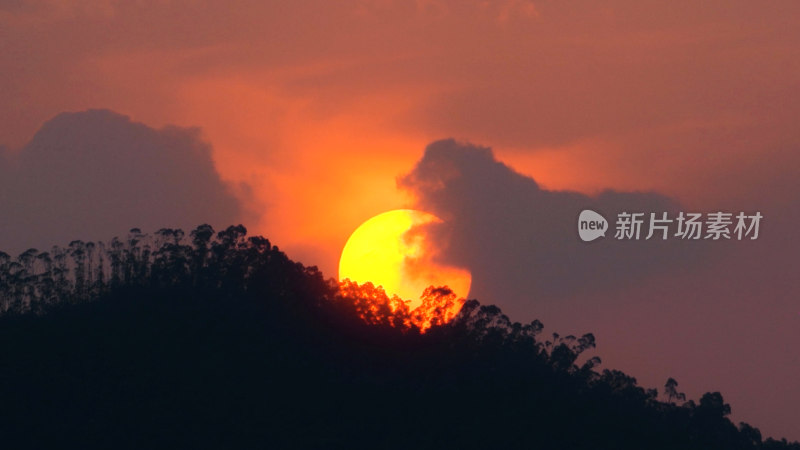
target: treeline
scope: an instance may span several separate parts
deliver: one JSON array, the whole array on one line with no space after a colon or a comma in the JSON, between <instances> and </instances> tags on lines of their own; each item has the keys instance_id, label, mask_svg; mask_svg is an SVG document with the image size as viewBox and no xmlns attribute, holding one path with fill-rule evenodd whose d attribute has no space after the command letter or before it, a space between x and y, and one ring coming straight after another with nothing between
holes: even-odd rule
<instances>
[{"instance_id":1,"label":"treeline","mask_svg":"<svg viewBox=\"0 0 800 450\"><path fill-rule=\"evenodd\" d=\"M373 286L327 281L317 269L294 262L263 237L247 237L243 226L230 227L218 233L205 224L185 236L180 230L164 229L150 236L133 229L127 239L105 244L76 242L43 254L32 249L15 258L0 254L0 297L5 313L0 318L0 441L7 448L422 448L654 449L800 449L800 444L763 438L755 427L730 422L730 408L719 393L707 393L698 401L687 400L670 378L661 393L638 386L635 379L617 370L597 370L601 359L588 353L595 347L594 336L544 336L541 322L514 323L497 308L470 300L463 304L445 287L430 288L417 311Z\"/></svg>"},{"instance_id":2,"label":"treeline","mask_svg":"<svg viewBox=\"0 0 800 450\"><path fill-rule=\"evenodd\" d=\"M287 271L288 267L318 281L323 277L314 267L306 268L292 262L276 247L263 237L247 237L246 228L239 224L216 233L210 225L201 225L187 235L180 229L163 228L151 235L134 228L124 240L115 238L108 242L87 242L75 240L65 247L54 246L50 251L41 252L32 248L14 258L0 250L0 313L42 313L52 306L85 301L99 297L114 289L135 287L172 288L193 287L222 289L231 294L246 288L249 279L276 266L277 271Z\"/></svg>"}]
</instances>

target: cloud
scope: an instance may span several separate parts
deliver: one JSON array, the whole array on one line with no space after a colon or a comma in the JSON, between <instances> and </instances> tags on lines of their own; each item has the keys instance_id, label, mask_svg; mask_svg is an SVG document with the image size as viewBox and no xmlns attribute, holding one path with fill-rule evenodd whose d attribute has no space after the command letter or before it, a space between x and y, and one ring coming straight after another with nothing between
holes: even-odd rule
<instances>
[{"instance_id":1,"label":"cloud","mask_svg":"<svg viewBox=\"0 0 800 450\"><path fill-rule=\"evenodd\" d=\"M621 289L653 274L696 264L708 243L700 241L644 240L648 231L646 221L639 241L620 241L613 238L617 214L621 212L670 212L670 218L682 208L676 201L654 192L624 192L606 191L594 197L578 193L542 189L533 178L522 175L495 159L491 149L450 140L433 142L412 171L398 180L399 186L411 192L416 197L416 207L437 214L445 223L429 225L430 239L437 244L442 262L470 269L473 275L472 297L495 303L517 320L531 320L543 308L565 298L589 291ZM579 213L588 208L600 212L610 221L607 238L588 244L577 239L577 220Z\"/></svg>"},{"instance_id":2,"label":"cloud","mask_svg":"<svg viewBox=\"0 0 800 450\"><path fill-rule=\"evenodd\" d=\"M18 252L31 247L45 248L51 245L65 244L74 239L104 239L123 234L135 226L149 232L164 227L192 228L203 223L226 226L241 219L242 206L216 172L210 156L211 147L202 140L198 129L167 127L157 130L108 110L91 110L83 112L60 114L45 124L15 158L0 161L0 226L0 248L6 251Z\"/></svg>"},{"instance_id":3,"label":"cloud","mask_svg":"<svg viewBox=\"0 0 800 450\"><path fill-rule=\"evenodd\" d=\"M617 211L699 211L655 192L604 192L594 196L548 189L496 159L491 149L444 139L430 144L412 171L399 179L398 185L415 196L413 206L439 215L446 223L425 230L446 263L468 268L472 273L471 297L500 306L514 321L541 319L549 330L575 334L590 331L596 334L605 367L622 369L635 375L645 387L661 387L667 375L678 377L694 399L706 391L722 390L734 407L735 419L759 424L767 435L797 437L792 411L800 396L790 378L797 373L798 359L786 357L799 339L796 270L798 239L791 239L798 222L797 189L787 176L765 177L766 183L744 182L729 201L711 201L709 207L732 211L761 211L764 216L759 240L717 242L676 240L624 242L607 237L590 243L579 242L576 222L580 211L587 207L603 213L612 225ZM699 175L712 180L720 174L705 171ZM604 172L610 169L609 164L598 164L594 170ZM758 383L768 372L775 383ZM761 161L752 161L750 167L758 173ZM685 171L698 170L690 164L684 164ZM789 160L781 159L785 167L794 167ZM749 180L737 174L736 180ZM605 154L597 159L614 157Z\"/></svg>"}]
</instances>

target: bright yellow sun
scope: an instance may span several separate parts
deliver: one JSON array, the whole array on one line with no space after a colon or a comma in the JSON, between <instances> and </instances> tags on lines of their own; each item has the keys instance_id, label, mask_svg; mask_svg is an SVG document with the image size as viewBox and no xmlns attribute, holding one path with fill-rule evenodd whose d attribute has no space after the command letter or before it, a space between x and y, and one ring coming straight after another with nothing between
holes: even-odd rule
<instances>
[{"instance_id":1,"label":"bright yellow sun","mask_svg":"<svg viewBox=\"0 0 800 450\"><path fill-rule=\"evenodd\" d=\"M411 300L410 308L415 308L421 303L420 297L427 286L449 286L460 298L468 295L471 282L471 276L468 270L444 266L433 261L423 233L406 233L416 226L434 222L442 222L436 216L421 211L405 209L386 212L369 219L356 229L348 240L342 252L339 267L339 280L349 279L360 284L371 282L376 286L382 286L388 295L395 294L406 300Z\"/></svg>"}]
</instances>

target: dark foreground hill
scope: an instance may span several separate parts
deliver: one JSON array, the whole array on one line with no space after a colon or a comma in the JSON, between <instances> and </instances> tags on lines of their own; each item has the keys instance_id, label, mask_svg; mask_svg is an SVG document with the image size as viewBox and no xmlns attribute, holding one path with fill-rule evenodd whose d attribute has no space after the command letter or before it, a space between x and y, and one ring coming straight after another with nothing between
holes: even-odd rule
<instances>
[{"instance_id":1,"label":"dark foreground hill","mask_svg":"<svg viewBox=\"0 0 800 450\"><path fill-rule=\"evenodd\" d=\"M618 371L597 369L598 358L587 358L583 352L595 346L593 336L540 338L541 323L513 324L495 308L468 301L456 318L446 323L437 319L437 305L453 298L445 288L428 291L430 328L422 334L413 317L373 287L339 286L312 269L293 262L263 238L246 238L243 227L232 227L216 235L209 227L199 227L186 240L179 230L162 230L150 238L135 230L128 240L101 245L74 241L69 247L42 254L32 250L15 259L0 253L0 304L6 312L0 318L0 447L5 448L216 448L382 448L679 449L800 449L800 445L762 439L758 430L745 424L735 425L727 418L730 410L719 393L707 393L698 402L672 403L680 395L672 384L664 395L638 387L634 379Z\"/></svg>"}]
</instances>

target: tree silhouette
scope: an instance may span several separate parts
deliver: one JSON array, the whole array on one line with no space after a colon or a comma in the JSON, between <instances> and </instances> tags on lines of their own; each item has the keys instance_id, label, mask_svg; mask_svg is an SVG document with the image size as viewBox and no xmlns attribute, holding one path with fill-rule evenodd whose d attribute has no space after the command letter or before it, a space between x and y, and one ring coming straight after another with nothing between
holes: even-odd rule
<instances>
[{"instance_id":1,"label":"tree silhouette","mask_svg":"<svg viewBox=\"0 0 800 450\"><path fill-rule=\"evenodd\" d=\"M448 287L430 287L423 293L421 306L411 311L408 301L387 294L379 287L325 279L318 269L297 264L264 237L249 237L241 224L218 232L203 224L188 234L168 227L149 235L133 228L126 238L96 243L78 241L42 253L32 248L15 258L0 251L0 440L6 448L508 448L577 449L800 449L800 444L763 437L756 427L730 422L731 408L717 392L677 405L686 399L673 377L664 386L665 403L658 400L656 390L640 387L634 377L614 369L600 369L594 334L542 337L544 325L537 320L525 324L514 322L497 307L457 298Z\"/></svg>"},{"instance_id":2,"label":"tree silhouette","mask_svg":"<svg viewBox=\"0 0 800 450\"><path fill-rule=\"evenodd\" d=\"M673 403L673 400L682 401L686 401L686 395L683 393L677 391L678 382L674 378L670 377L666 382L664 388L664 392L666 396L669 403Z\"/></svg>"}]
</instances>

